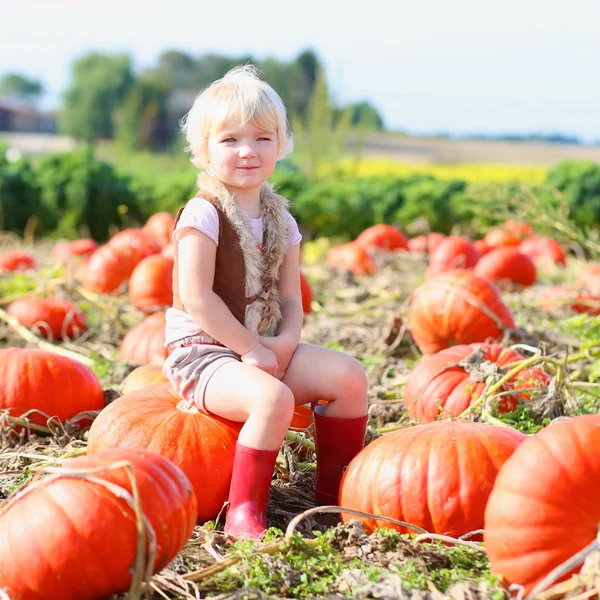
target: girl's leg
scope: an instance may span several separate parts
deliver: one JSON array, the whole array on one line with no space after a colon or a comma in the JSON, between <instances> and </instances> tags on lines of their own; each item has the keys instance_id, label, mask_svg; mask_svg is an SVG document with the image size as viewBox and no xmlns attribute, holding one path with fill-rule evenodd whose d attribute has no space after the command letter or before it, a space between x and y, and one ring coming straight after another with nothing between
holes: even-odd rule
<instances>
[{"instance_id":1,"label":"girl's leg","mask_svg":"<svg viewBox=\"0 0 600 600\"><path fill-rule=\"evenodd\" d=\"M234 421L244 421L236 446L225 527L225 532L233 537L259 539L266 530L266 512L270 488L276 457L293 415L294 399L291 390L277 379L254 367L237 362L223 364L213 375L206 388L204 402L210 412Z\"/></svg>"},{"instance_id":2,"label":"girl's leg","mask_svg":"<svg viewBox=\"0 0 600 600\"><path fill-rule=\"evenodd\" d=\"M300 343L293 356L287 371L282 380L293 392L297 405L322 399L329 400L329 404L317 406L314 410L315 441L317 456L317 469L314 486L315 498L319 504L338 504L339 486L345 469L355 455L363 449L367 420L367 382L364 370L360 362L345 354L317 346Z\"/></svg>"}]
</instances>

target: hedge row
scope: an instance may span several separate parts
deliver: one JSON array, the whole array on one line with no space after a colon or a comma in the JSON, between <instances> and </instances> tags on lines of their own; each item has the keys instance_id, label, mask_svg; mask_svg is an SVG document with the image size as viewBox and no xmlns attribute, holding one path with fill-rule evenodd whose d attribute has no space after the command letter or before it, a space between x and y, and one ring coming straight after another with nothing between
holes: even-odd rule
<instances>
[{"instance_id":1,"label":"hedge row","mask_svg":"<svg viewBox=\"0 0 600 600\"><path fill-rule=\"evenodd\" d=\"M82 149L69 153L47 156L34 166L25 160L10 164L0 158L0 229L21 233L32 214L38 218L41 233L48 236L75 237L82 233L89 234L98 241L104 241L115 228L140 225L154 212L165 210L173 213L196 193L194 178L179 174L158 177L151 174L136 177L119 174L111 165L94 159L88 150ZM272 179L280 192L292 201L292 210L307 237L328 236L350 239L372 224L383 222L399 224L404 228L417 221L430 230L447 233L456 225L468 226L475 214L469 187L461 180L443 181L424 175L408 177L387 176L368 178L333 178L310 182L302 174L289 167L275 171ZM600 164L584 161L565 161L549 171L546 183L563 192L569 204L570 218L578 225L595 225L600 223Z\"/></svg>"}]
</instances>

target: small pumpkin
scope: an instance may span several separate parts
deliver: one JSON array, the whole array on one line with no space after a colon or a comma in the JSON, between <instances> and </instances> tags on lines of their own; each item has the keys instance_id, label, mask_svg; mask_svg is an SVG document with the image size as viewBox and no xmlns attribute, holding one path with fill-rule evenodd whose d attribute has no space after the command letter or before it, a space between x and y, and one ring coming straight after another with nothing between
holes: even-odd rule
<instances>
[{"instance_id":1,"label":"small pumpkin","mask_svg":"<svg viewBox=\"0 0 600 600\"><path fill-rule=\"evenodd\" d=\"M518 247L523 239L518 235L505 229L497 228L498 229L493 229L487 232L483 239L487 245L493 248L500 247Z\"/></svg>"},{"instance_id":2,"label":"small pumpkin","mask_svg":"<svg viewBox=\"0 0 600 600\"><path fill-rule=\"evenodd\" d=\"M16 250L14 251L8 251L0 254L0 272L10 272L23 271L37 268L37 263L33 257L29 252L21 250Z\"/></svg>"},{"instance_id":3,"label":"small pumpkin","mask_svg":"<svg viewBox=\"0 0 600 600\"><path fill-rule=\"evenodd\" d=\"M68 261L74 258L83 258L91 256L98 247L98 243L95 240L87 238L83 238L77 240L61 242L55 245L51 251L50 256L55 260L64 261Z\"/></svg>"},{"instance_id":4,"label":"small pumpkin","mask_svg":"<svg viewBox=\"0 0 600 600\"><path fill-rule=\"evenodd\" d=\"M86 329L86 316L84 312L67 300L61 299L48 299L33 297L17 299L8 308L8 314L14 317L24 326L31 329L43 337L53 339L72 339L81 335Z\"/></svg>"},{"instance_id":5,"label":"small pumpkin","mask_svg":"<svg viewBox=\"0 0 600 600\"><path fill-rule=\"evenodd\" d=\"M597 483L600 479L600 415L583 415L564 421L555 423L537 433L524 442L503 466L496 480L486 508L484 541L492 573L504 577L504 584L522 584L526 596L544 576L597 538L600 519L600 505L597 492ZM565 579L580 569L581 565L563 577Z\"/></svg>"},{"instance_id":6,"label":"small pumpkin","mask_svg":"<svg viewBox=\"0 0 600 600\"><path fill-rule=\"evenodd\" d=\"M173 302L173 274L174 260L165 257L160 254L155 254L146 257L140 261L131 274L128 287L129 299L133 306L144 313L148 313L171 306Z\"/></svg>"},{"instance_id":7,"label":"small pumpkin","mask_svg":"<svg viewBox=\"0 0 600 600\"><path fill-rule=\"evenodd\" d=\"M420 235L410 239L408 242L408 249L412 252L427 253L431 254L439 244L446 236L440 233L435 232L431 232L425 235Z\"/></svg>"},{"instance_id":8,"label":"small pumpkin","mask_svg":"<svg viewBox=\"0 0 600 600\"><path fill-rule=\"evenodd\" d=\"M81 268L76 270L76 274L82 277L82 284L84 288L95 293L112 293L117 291L130 277L134 269L144 257L143 253L133 246L123 245L114 246L107 244L98 249Z\"/></svg>"},{"instance_id":9,"label":"small pumpkin","mask_svg":"<svg viewBox=\"0 0 600 600\"><path fill-rule=\"evenodd\" d=\"M473 242L473 246L478 253L482 256L483 256L491 251L494 247L487 244L484 239L480 239Z\"/></svg>"},{"instance_id":10,"label":"small pumpkin","mask_svg":"<svg viewBox=\"0 0 600 600\"><path fill-rule=\"evenodd\" d=\"M231 478L236 441L243 423L235 423L214 415L205 414L183 400L168 383L156 383L123 396L108 405L95 420L89 433L88 449L91 454L110 448L131 447L153 451L177 465L188 477L196 493L198 504L198 521L202 522L215 518L221 509L228 495Z\"/></svg>"},{"instance_id":11,"label":"small pumpkin","mask_svg":"<svg viewBox=\"0 0 600 600\"><path fill-rule=\"evenodd\" d=\"M506 220L502 225L503 229L513 234L518 236L522 239L526 238L533 235L533 228L528 224L519 221L513 220Z\"/></svg>"},{"instance_id":12,"label":"small pumpkin","mask_svg":"<svg viewBox=\"0 0 600 600\"><path fill-rule=\"evenodd\" d=\"M600 296L600 264L596 263L590 263L585 265L578 275L576 281L576 287L587 292L593 296Z\"/></svg>"},{"instance_id":13,"label":"small pumpkin","mask_svg":"<svg viewBox=\"0 0 600 600\"><path fill-rule=\"evenodd\" d=\"M410 304L408 323L413 339L423 354L432 354L453 345L474 343L500 339L505 328L513 328L515 324L511 312L502 300L496 288L485 279L465 270L451 270L427 281L414 292Z\"/></svg>"},{"instance_id":14,"label":"small pumpkin","mask_svg":"<svg viewBox=\"0 0 600 600\"><path fill-rule=\"evenodd\" d=\"M37 349L5 348L0 350L0 409L8 409L10 416L19 417L30 410L38 410L49 417L56 416L62 421L72 418L82 412L101 410L104 406L104 395L102 387L97 377L89 367L70 358L43 350ZM28 418L35 424L45 425L48 418L33 412Z\"/></svg>"},{"instance_id":15,"label":"small pumpkin","mask_svg":"<svg viewBox=\"0 0 600 600\"><path fill-rule=\"evenodd\" d=\"M326 261L329 265L343 268L348 270L357 275L370 275L376 273L378 269L376 263L366 250L352 242L332 247L328 252Z\"/></svg>"},{"instance_id":16,"label":"small pumpkin","mask_svg":"<svg viewBox=\"0 0 600 600\"><path fill-rule=\"evenodd\" d=\"M310 314L312 309L311 310L312 297L313 299L312 289L309 282L305 275L301 271L300 275L300 279L301 295L303 311L305 315Z\"/></svg>"},{"instance_id":17,"label":"small pumpkin","mask_svg":"<svg viewBox=\"0 0 600 600\"><path fill-rule=\"evenodd\" d=\"M459 236L448 236L437 245L435 249L431 254L429 263L426 274L426 278L430 278L440 273L453 269L469 269L475 266L481 256L474 247L471 241L466 238Z\"/></svg>"},{"instance_id":18,"label":"small pumpkin","mask_svg":"<svg viewBox=\"0 0 600 600\"><path fill-rule=\"evenodd\" d=\"M141 229L135 228L130 228L119 232L112 237L108 242L110 246L115 247L124 246L134 248L145 257L160 252L162 246L147 233Z\"/></svg>"},{"instance_id":19,"label":"small pumpkin","mask_svg":"<svg viewBox=\"0 0 600 600\"><path fill-rule=\"evenodd\" d=\"M429 532L457 537L482 528L485 506L500 467L526 438L524 434L513 429L468 421L440 421L406 428L385 434L368 445L353 459L345 472L340 485L339 504L344 507L389 517L418 526ZM402 533L410 532L402 526L371 518L359 518L368 534L378 527L397 530ZM341 519L345 523L358 517L342 512Z\"/></svg>"},{"instance_id":20,"label":"small pumpkin","mask_svg":"<svg viewBox=\"0 0 600 600\"><path fill-rule=\"evenodd\" d=\"M171 242L175 221L174 216L167 212L158 212L151 216L141 230L157 242L160 246L162 248Z\"/></svg>"},{"instance_id":21,"label":"small pumpkin","mask_svg":"<svg viewBox=\"0 0 600 600\"><path fill-rule=\"evenodd\" d=\"M537 264L543 268L551 264L565 267L566 261L566 252L560 244L552 238L540 236L532 236L522 241L518 249L523 253L526 254Z\"/></svg>"},{"instance_id":22,"label":"small pumpkin","mask_svg":"<svg viewBox=\"0 0 600 600\"><path fill-rule=\"evenodd\" d=\"M493 249L479 260L474 269L474 273L495 283L508 282L526 287L535 284L537 277L537 272L536 267L532 259L527 255L521 252L517 248L510 246L501 246Z\"/></svg>"},{"instance_id":23,"label":"small pumpkin","mask_svg":"<svg viewBox=\"0 0 600 600\"><path fill-rule=\"evenodd\" d=\"M356 239L354 243L359 246L367 250L374 248L387 251L404 250L408 250L408 238L397 228L384 223L374 225L364 230Z\"/></svg>"},{"instance_id":24,"label":"small pumpkin","mask_svg":"<svg viewBox=\"0 0 600 600\"><path fill-rule=\"evenodd\" d=\"M163 247L160 253L163 257L174 259L175 256L176 244L171 242Z\"/></svg>"},{"instance_id":25,"label":"small pumpkin","mask_svg":"<svg viewBox=\"0 0 600 600\"><path fill-rule=\"evenodd\" d=\"M459 416L475 401L480 398L486 386L486 379L488 375L495 372L500 376L509 370L512 363L523 360L523 356L516 351L497 344L468 344L448 348L426 357L410 372L406 380L403 400L410 418L423 422L431 422L441 418L450 418ZM544 389L550 381L549 375L539 368L533 367L521 371L504 385L499 391L505 393L511 390L535 390ZM530 400L531 393L520 391L510 395L503 395L497 402L498 412L509 412L516 408L519 400Z\"/></svg>"},{"instance_id":26,"label":"small pumpkin","mask_svg":"<svg viewBox=\"0 0 600 600\"><path fill-rule=\"evenodd\" d=\"M165 329L166 321L165 312L159 311L147 317L127 332L121 343L118 355L118 359L136 363L162 365L169 353L168 349L164 346L165 340Z\"/></svg>"},{"instance_id":27,"label":"small pumpkin","mask_svg":"<svg viewBox=\"0 0 600 600\"><path fill-rule=\"evenodd\" d=\"M67 461L48 476L31 483L5 504L0 512L0 580L4 591L14 599L43 600L54 598L64 600L92 600L127 591L130 585L137 551L136 512L120 495L134 496L126 467L114 468L125 460L131 467L136 484L142 513L155 536L155 547L151 569L154 574L166 567L187 542L195 526L196 499L189 481L175 465L153 453L130 448L121 448ZM147 536L142 547L144 552L150 552ZM27 535L23 531L23 523L27 523Z\"/></svg>"},{"instance_id":28,"label":"small pumpkin","mask_svg":"<svg viewBox=\"0 0 600 600\"><path fill-rule=\"evenodd\" d=\"M162 373L162 367L158 365L146 364L136 368L128 374L121 384L120 389L121 396L156 383L163 382L167 382L168 378Z\"/></svg>"}]
</instances>

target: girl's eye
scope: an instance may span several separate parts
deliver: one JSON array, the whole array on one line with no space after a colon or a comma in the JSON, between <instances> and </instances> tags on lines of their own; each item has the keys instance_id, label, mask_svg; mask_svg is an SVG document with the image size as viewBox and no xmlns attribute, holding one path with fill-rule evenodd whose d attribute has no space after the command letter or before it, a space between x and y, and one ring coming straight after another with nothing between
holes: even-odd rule
<instances>
[{"instance_id":1,"label":"girl's eye","mask_svg":"<svg viewBox=\"0 0 600 600\"><path fill-rule=\"evenodd\" d=\"M235 142L235 139L230 137L231 138L227 138L222 141L224 142Z\"/></svg>"},{"instance_id":2,"label":"girl's eye","mask_svg":"<svg viewBox=\"0 0 600 600\"><path fill-rule=\"evenodd\" d=\"M261 137L257 139L261 140L270 141L270 138L266 137Z\"/></svg>"}]
</instances>

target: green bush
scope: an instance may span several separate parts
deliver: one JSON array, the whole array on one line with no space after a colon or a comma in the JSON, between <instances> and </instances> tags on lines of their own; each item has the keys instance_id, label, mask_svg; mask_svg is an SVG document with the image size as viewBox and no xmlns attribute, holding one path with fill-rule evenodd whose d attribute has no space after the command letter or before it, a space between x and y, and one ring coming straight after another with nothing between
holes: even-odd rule
<instances>
[{"instance_id":1,"label":"green bush","mask_svg":"<svg viewBox=\"0 0 600 600\"><path fill-rule=\"evenodd\" d=\"M564 193L570 208L570 216L577 225L597 226L600 222L600 164L589 161L574 161L570 160L561 162L555 167L548 171L546 183Z\"/></svg>"},{"instance_id":2,"label":"green bush","mask_svg":"<svg viewBox=\"0 0 600 600\"><path fill-rule=\"evenodd\" d=\"M36 169L37 182L40 188L42 205L55 216L55 228L58 235L69 237L76 235L84 228L96 241L104 241L108 238L112 227L120 228L142 219L127 178L117 175L113 167L107 163L94 159L90 150L85 148L76 151L49 156L43 159Z\"/></svg>"},{"instance_id":3,"label":"green bush","mask_svg":"<svg viewBox=\"0 0 600 600\"><path fill-rule=\"evenodd\" d=\"M49 232L55 225L55 219L51 212L41 205L40 196L40 191L34 171L30 163L24 160L13 163L4 163L0 168L0 229L22 234L26 224L31 217L35 216L44 232Z\"/></svg>"}]
</instances>

